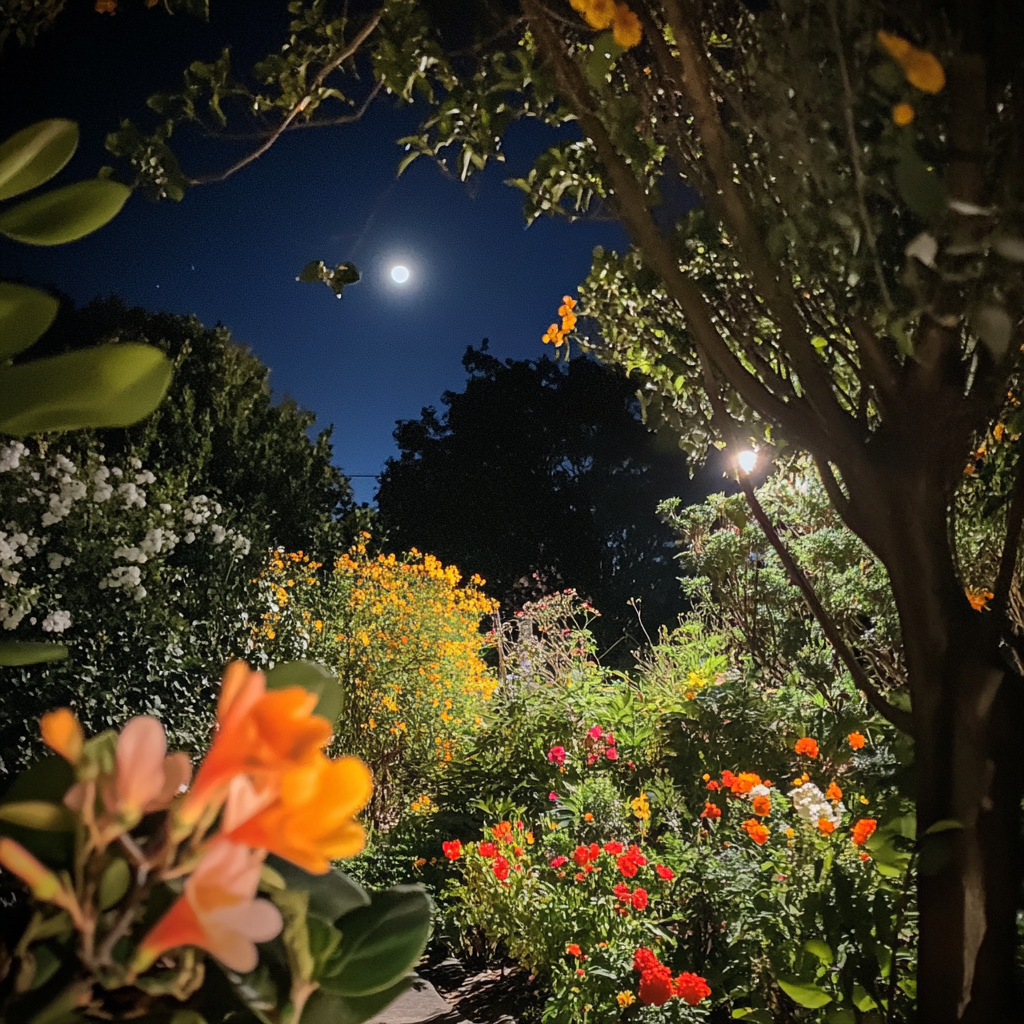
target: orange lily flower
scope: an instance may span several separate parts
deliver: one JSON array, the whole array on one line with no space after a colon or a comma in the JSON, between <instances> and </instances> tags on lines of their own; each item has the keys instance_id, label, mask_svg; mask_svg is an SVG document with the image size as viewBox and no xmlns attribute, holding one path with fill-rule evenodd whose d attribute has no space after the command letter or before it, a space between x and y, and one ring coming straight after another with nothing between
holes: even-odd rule
<instances>
[{"instance_id":1,"label":"orange lily flower","mask_svg":"<svg viewBox=\"0 0 1024 1024\"><path fill-rule=\"evenodd\" d=\"M193 787L185 799L179 815L184 823L194 824L209 805L222 799L232 778L247 773L260 785L293 768L310 767L320 758L320 749L331 739L332 727L326 719L312 714L318 698L299 686L267 692L264 674L252 671L244 661L235 661L226 668L217 710L217 727L211 748L197 773Z\"/></svg>"},{"instance_id":2,"label":"orange lily flower","mask_svg":"<svg viewBox=\"0 0 1024 1024\"><path fill-rule=\"evenodd\" d=\"M221 830L227 839L273 852L312 873L321 874L330 869L330 860L353 856L361 851L365 843L364 829L353 817L367 804L372 792L372 777L368 768L355 757L346 757L333 761L323 759L311 767L294 769L283 774L277 791L268 801L266 791L261 794L245 776L237 777L231 784Z\"/></svg>"},{"instance_id":3,"label":"orange lily flower","mask_svg":"<svg viewBox=\"0 0 1024 1024\"><path fill-rule=\"evenodd\" d=\"M40 727L43 740L49 747L62 756L72 764L76 764L80 757L84 746L84 735L80 724L72 712L67 708L61 708L44 714L40 720Z\"/></svg>"},{"instance_id":4,"label":"orange lily flower","mask_svg":"<svg viewBox=\"0 0 1024 1024\"><path fill-rule=\"evenodd\" d=\"M232 970L245 974L256 967L258 958L255 943L269 941L280 933L283 921L280 912L270 901L255 898L264 854L230 842L216 841L184 884L184 893L145 937L132 964L136 974L146 969L165 951L184 946L194 946L211 954Z\"/></svg>"}]
</instances>

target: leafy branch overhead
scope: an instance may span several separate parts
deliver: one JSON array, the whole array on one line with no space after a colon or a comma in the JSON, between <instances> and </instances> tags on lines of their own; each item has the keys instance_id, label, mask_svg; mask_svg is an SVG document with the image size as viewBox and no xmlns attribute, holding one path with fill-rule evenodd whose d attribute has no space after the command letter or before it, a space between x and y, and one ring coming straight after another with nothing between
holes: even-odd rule
<instances>
[{"instance_id":1,"label":"leafy branch overhead","mask_svg":"<svg viewBox=\"0 0 1024 1024\"><path fill-rule=\"evenodd\" d=\"M328 266L321 260L307 263L295 280L305 283L324 283L332 290L337 298L341 298L346 285L352 285L360 281L360 275L354 264L347 262L341 263L331 270Z\"/></svg>"}]
</instances>

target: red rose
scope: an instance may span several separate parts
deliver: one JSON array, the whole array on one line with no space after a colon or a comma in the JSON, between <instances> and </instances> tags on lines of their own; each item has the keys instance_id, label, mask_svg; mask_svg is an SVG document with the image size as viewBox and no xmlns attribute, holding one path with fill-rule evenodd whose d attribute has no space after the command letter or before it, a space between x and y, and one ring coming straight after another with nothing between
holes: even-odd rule
<instances>
[{"instance_id":1,"label":"red rose","mask_svg":"<svg viewBox=\"0 0 1024 1024\"><path fill-rule=\"evenodd\" d=\"M508 860L502 856L498 856L495 860L492 869L496 878L502 882L508 878L510 867Z\"/></svg>"},{"instance_id":2,"label":"red rose","mask_svg":"<svg viewBox=\"0 0 1024 1024\"><path fill-rule=\"evenodd\" d=\"M673 880L675 876L675 872L670 868L663 865L658 864L654 867L660 879L667 881Z\"/></svg>"},{"instance_id":3,"label":"red rose","mask_svg":"<svg viewBox=\"0 0 1024 1024\"><path fill-rule=\"evenodd\" d=\"M558 856L553 859L549 862L551 867L555 868L559 868L566 864L568 860L568 858L564 856Z\"/></svg>"},{"instance_id":4,"label":"red rose","mask_svg":"<svg viewBox=\"0 0 1024 1024\"><path fill-rule=\"evenodd\" d=\"M462 855L461 841L457 839L452 841L444 842L442 844L443 853L448 859L453 861L458 859Z\"/></svg>"},{"instance_id":5,"label":"red rose","mask_svg":"<svg viewBox=\"0 0 1024 1024\"><path fill-rule=\"evenodd\" d=\"M643 888L638 888L632 894L631 901L635 910L644 910L648 904L648 894Z\"/></svg>"},{"instance_id":6,"label":"red rose","mask_svg":"<svg viewBox=\"0 0 1024 1024\"><path fill-rule=\"evenodd\" d=\"M478 853L485 858L492 858L497 855L498 849L495 843L488 841L484 841L479 844L478 849Z\"/></svg>"}]
</instances>

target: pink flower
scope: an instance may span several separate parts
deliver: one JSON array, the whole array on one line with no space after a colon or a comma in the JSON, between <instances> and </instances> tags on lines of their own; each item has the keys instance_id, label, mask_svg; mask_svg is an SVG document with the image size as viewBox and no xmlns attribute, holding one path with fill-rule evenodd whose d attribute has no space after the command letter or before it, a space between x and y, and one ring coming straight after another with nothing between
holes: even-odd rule
<instances>
[{"instance_id":1,"label":"pink flower","mask_svg":"<svg viewBox=\"0 0 1024 1024\"><path fill-rule=\"evenodd\" d=\"M615 761L618 759L618 750L614 747L610 747L605 751L605 755L608 760Z\"/></svg>"},{"instance_id":2,"label":"pink flower","mask_svg":"<svg viewBox=\"0 0 1024 1024\"><path fill-rule=\"evenodd\" d=\"M210 953L230 969L240 973L247 973L256 967L258 957L255 943L268 941L278 935L282 927L281 912L269 901L255 898L264 855L232 842L221 840L213 843L185 884L183 894L142 941L132 967L137 972L144 970L166 951L183 946L195 946Z\"/></svg>"},{"instance_id":3,"label":"pink flower","mask_svg":"<svg viewBox=\"0 0 1024 1024\"><path fill-rule=\"evenodd\" d=\"M549 793L548 799L553 802L557 801L559 798L558 794L554 790Z\"/></svg>"},{"instance_id":4,"label":"pink flower","mask_svg":"<svg viewBox=\"0 0 1024 1024\"><path fill-rule=\"evenodd\" d=\"M551 747L547 755L549 762L560 765L564 763L566 759L566 752L564 747L559 745Z\"/></svg>"},{"instance_id":5,"label":"pink flower","mask_svg":"<svg viewBox=\"0 0 1024 1024\"><path fill-rule=\"evenodd\" d=\"M616 739L612 733L608 732L609 733L604 734L604 741L610 746L614 746L616 743Z\"/></svg>"},{"instance_id":6,"label":"pink flower","mask_svg":"<svg viewBox=\"0 0 1024 1024\"><path fill-rule=\"evenodd\" d=\"M552 868L559 868L563 866L568 862L568 858L564 856L557 856L550 861L549 863Z\"/></svg>"},{"instance_id":7,"label":"pink flower","mask_svg":"<svg viewBox=\"0 0 1024 1024\"><path fill-rule=\"evenodd\" d=\"M603 731L600 725L594 725L588 730L588 734L591 739L597 740L602 738Z\"/></svg>"}]
</instances>

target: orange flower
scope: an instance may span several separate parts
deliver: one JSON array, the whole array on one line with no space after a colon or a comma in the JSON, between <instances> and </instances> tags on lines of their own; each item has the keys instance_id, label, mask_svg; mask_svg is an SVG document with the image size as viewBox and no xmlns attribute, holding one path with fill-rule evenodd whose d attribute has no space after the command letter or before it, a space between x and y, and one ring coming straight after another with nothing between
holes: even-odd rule
<instances>
[{"instance_id":1,"label":"orange flower","mask_svg":"<svg viewBox=\"0 0 1024 1024\"><path fill-rule=\"evenodd\" d=\"M756 773L744 772L732 777L728 784L732 793L736 795L742 795L748 793L756 786L762 784L760 777ZM725 781L725 773L723 773L723 781Z\"/></svg>"},{"instance_id":2,"label":"orange flower","mask_svg":"<svg viewBox=\"0 0 1024 1024\"><path fill-rule=\"evenodd\" d=\"M584 18L593 29L600 31L607 29L612 24L615 14L615 5L614 0L587 0L582 13Z\"/></svg>"},{"instance_id":3,"label":"orange flower","mask_svg":"<svg viewBox=\"0 0 1024 1024\"><path fill-rule=\"evenodd\" d=\"M984 610L988 603L995 595L992 591L985 589L971 589L969 588L964 591L973 610L980 611Z\"/></svg>"},{"instance_id":4,"label":"orange flower","mask_svg":"<svg viewBox=\"0 0 1024 1024\"><path fill-rule=\"evenodd\" d=\"M902 127L910 124L914 120L915 114L914 108L907 102L902 102L895 105L892 110L892 117L895 124Z\"/></svg>"},{"instance_id":5,"label":"orange flower","mask_svg":"<svg viewBox=\"0 0 1024 1024\"><path fill-rule=\"evenodd\" d=\"M858 731L849 733L847 739L850 746L853 750L860 750L866 745L866 738Z\"/></svg>"},{"instance_id":6,"label":"orange flower","mask_svg":"<svg viewBox=\"0 0 1024 1024\"><path fill-rule=\"evenodd\" d=\"M576 305L576 301L567 295L562 297L562 305L558 310L558 315L564 317L574 313L573 311Z\"/></svg>"},{"instance_id":7,"label":"orange flower","mask_svg":"<svg viewBox=\"0 0 1024 1024\"><path fill-rule=\"evenodd\" d=\"M840 801L842 798L842 791L833 780L829 785L825 793L826 798L832 801Z\"/></svg>"},{"instance_id":8,"label":"orange flower","mask_svg":"<svg viewBox=\"0 0 1024 1024\"><path fill-rule=\"evenodd\" d=\"M752 809L754 813L760 816L766 816L770 814L771 808L771 800L769 795L758 795L752 799Z\"/></svg>"},{"instance_id":9,"label":"orange flower","mask_svg":"<svg viewBox=\"0 0 1024 1024\"><path fill-rule=\"evenodd\" d=\"M721 809L716 805L710 801L706 801L704 810L701 812L700 817L712 820L720 818L722 814Z\"/></svg>"},{"instance_id":10,"label":"orange flower","mask_svg":"<svg viewBox=\"0 0 1024 1024\"><path fill-rule=\"evenodd\" d=\"M763 825L754 818L742 822L741 827L757 845L762 845L767 842L769 835L769 831L767 827Z\"/></svg>"},{"instance_id":11,"label":"orange flower","mask_svg":"<svg viewBox=\"0 0 1024 1024\"><path fill-rule=\"evenodd\" d=\"M934 94L942 90L945 84L945 76L943 66L934 55L927 51L919 49L903 38L880 30L876 35L879 43L902 67L909 83L922 92Z\"/></svg>"},{"instance_id":12,"label":"orange flower","mask_svg":"<svg viewBox=\"0 0 1024 1024\"><path fill-rule=\"evenodd\" d=\"M76 764L80 757L84 746L84 735L78 720L68 708L61 708L57 710L45 713L40 720L40 728L43 741L52 749L72 764Z\"/></svg>"},{"instance_id":13,"label":"orange flower","mask_svg":"<svg viewBox=\"0 0 1024 1024\"><path fill-rule=\"evenodd\" d=\"M552 323L542 337L542 341L546 344L553 343L557 348L564 342L564 337L557 324Z\"/></svg>"},{"instance_id":14,"label":"orange flower","mask_svg":"<svg viewBox=\"0 0 1024 1024\"><path fill-rule=\"evenodd\" d=\"M835 829L835 824L827 818L822 817L818 819L816 826L820 832L826 835L831 834Z\"/></svg>"},{"instance_id":15,"label":"orange flower","mask_svg":"<svg viewBox=\"0 0 1024 1024\"><path fill-rule=\"evenodd\" d=\"M642 31L640 22L636 14L629 9L625 4L616 3L612 25L613 37L615 42L624 49L628 49L639 44L642 37Z\"/></svg>"},{"instance_id":16,"label":"orange flower","mask_svg":"<svg viewBox=\"0 0 1024 1024\"><path fill-rule=\"evenodd\" d=\"M854 846L862 846L875 830L878 822L874 819L861 819L854 824L851 837Z\"/></svg>"},{"instance_id":17,"label":"orange flower","mask_svg":"<svg viewBox=\"0 0 1024 1024\"><path fill-rule=\"evenodd\" d=\"M320 757L320 750L332 736L332 727L324 718L312 714L318 698L299 686L267 692L264 674L252 671L244 661L234 661L226 668L217 710L217 728L212 745L181 808L180 817L185 823L194 824L209 805L223 799L231 779L240 774L249 774L257 785L273 780L283 771L314 765Z\"/></svg>"},{"instance_id":18,"label":"orange flower","mask_svg":"<svg viewBox=\"0 0 1024 1024\"><path fill-rule=\"evenodd\" d=\"M28 851L12 839L0 837L0 864L23 881L36 899L55 905L68 912L76 926L80 928L84 926L82 913L74 893L70 891L56 874L41 863Z\"/></svg>"},{"instance_id":19,"label":"orange flower","mask_svg":"<svg viewBox=\"0 0 1024 1024\"><path fill-rule=\"evenodd\" d=\"M805 737L798 740L795 745L795 752L813 758L817 758L819 754L819 750L818 743L812 738Z\"/></svg>"},{"instance_id":20,"label":"orange flower","mask_svg":"<svg viewBox=\"0 0 1024 1024\"><path fill-rule=\"evenodd\" d=\"M184 893L142 941L131 968L136 972L144 970L166 951L183 946L195 946L213 955L227 967L239 973L247 973L256 967L258 957L255 943L268 941L278 935L282 927L281 912L269 901L255 898L264 855L231 842L216 841L184 884Z\"/></svg>"},{"instance_id":21,"label":"orange flower","mask_svg":"<svg viewBox=\"0 0 1024 1024\"><path fill-rule=\"evenodd\" d=\"M346 757L331 761L323 757L312 766L299 768L283 773L270 803L266 802L266 790L261 794L247 777L239 775L231 784L221 832L227 839L273 852L314 874L322 874L330 869L330 860L353 856L361 851L365 843L364 829L353 817L366 806L372 791L372 779L369 769L355 757Z\"/></svg>"}]
</instances>

